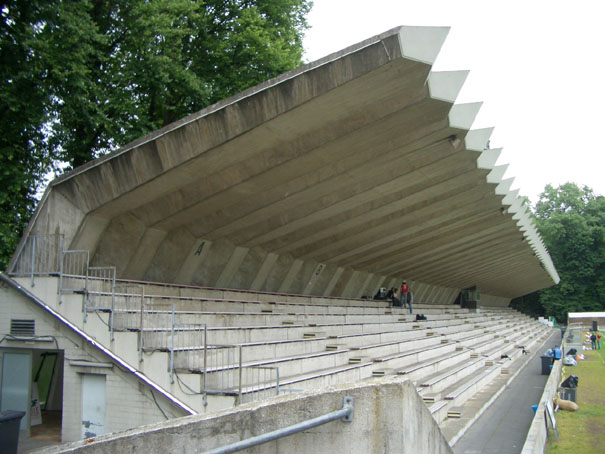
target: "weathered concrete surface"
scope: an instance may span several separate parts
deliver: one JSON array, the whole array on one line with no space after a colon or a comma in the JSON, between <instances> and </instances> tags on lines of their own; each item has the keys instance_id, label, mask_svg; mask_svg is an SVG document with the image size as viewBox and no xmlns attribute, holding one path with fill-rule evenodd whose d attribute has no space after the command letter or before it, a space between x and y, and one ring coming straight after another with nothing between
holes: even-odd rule
<instances>
[{"instance_id":1,"label":"weathered concrete surface","mask_svg":"<svg viewBox=\"0 0 605 454\"><path fill-rule=\"evenodd\" d=\"M44 453L106 453L111 452L152 453L180 452L185 454L202 452L266 433L342 409L344 396L354 397L353 421L349 423L338 420L285 438L243 451L258 453L315 453L319 454L348 453L383 453L446 454L452 451L424 403L410 382L399 379L391 382L381 381L368 384L358 384L324 389L320 391L282 397L260 403L244 405L235 409L204 417L187 417L99 438L92 443L80 442L47 450Z\"/></svg>"},{"instance_id":2,"label":"weathered concrete surface","mask_svg":"<svg viewBox=\"0 0 605 454\"><path fill-rule=\"evenodd\" d=\"M418 300L450 303L462 288L478 285L484 295L505 301L558 282L556 271L516 192L509 191L512 180L502 181L505 166L494 167L499 151L485 149L492 129L469 130L481 103L453 104L468 72L432 72L431 66L449 29L438 27L399 27L281 76L203 110L55 180L48 189L27 231L31 234L63 233L68 247L90 250L93 265L115 265L121 278L279 292L356 297L374 294L379 286L409 279Z\"/></svg>"}]
</instances>

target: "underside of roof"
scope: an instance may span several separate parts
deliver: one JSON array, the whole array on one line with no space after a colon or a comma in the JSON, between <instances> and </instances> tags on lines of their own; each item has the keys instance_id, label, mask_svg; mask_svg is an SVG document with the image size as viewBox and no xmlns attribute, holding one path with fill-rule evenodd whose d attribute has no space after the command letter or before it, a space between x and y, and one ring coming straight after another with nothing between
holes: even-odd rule
<instances>
[{"instance_id":1,"label":"underside of roof","mask_svg":"<svg viewBox=\"0 0 605 454\"><path fill-rule=\"evenodd\" d=\"M31 234L63 233L70 249L89 249L92 265L115 265L120 278L279 292L358 297L406 279L436 295L456 295L460 289L477 285L483 294L509 299L558 283L557 272L516 191L510 192L511 180L502 180L505 166L495 166L500 150L486 148L492 129L470 130L481 104L454 104L468 72L431 72L431 67L449 30L441 27L399 27L281 76L203 110L53 181L47 190L27 231Z\"/></svg>"}]
</instances>

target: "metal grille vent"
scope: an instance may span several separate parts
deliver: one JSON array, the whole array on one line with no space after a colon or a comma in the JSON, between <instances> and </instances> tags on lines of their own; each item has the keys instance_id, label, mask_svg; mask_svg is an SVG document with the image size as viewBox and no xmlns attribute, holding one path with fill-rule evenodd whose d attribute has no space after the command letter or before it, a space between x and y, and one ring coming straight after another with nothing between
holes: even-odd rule
<instances>
[{"instance_id":1,"label":"metal grille vent","mask_svg":"<svg viewBox=\"0 0 605 454\"><path fill-rule=\"evenodd\" d=\"M26 335L33 336L35 333L35 320L11 319L11 329L10 331L11 335L15 335L20 336Z\"/></svg>"}]
</instances>

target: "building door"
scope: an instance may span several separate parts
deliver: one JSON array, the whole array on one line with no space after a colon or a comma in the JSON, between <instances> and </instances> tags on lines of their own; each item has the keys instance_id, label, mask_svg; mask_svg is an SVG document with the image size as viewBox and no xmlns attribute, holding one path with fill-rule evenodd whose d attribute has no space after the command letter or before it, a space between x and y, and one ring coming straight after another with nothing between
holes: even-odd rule
<instances>
[{"instance_id":1,"label":"building door","mask_svg":"<svg viewBox=\"0 0 605 454\"><path fill-rule=\"evenodd\" d=\"M105 434L105 381L106 377L102 375L83 374L82 377L82 438L84 439L99 436Z\"/></svg>"},{"instance_id":2,"label":"building door","mask_svg":"<svg viewBox=\"0 0 605 454\"><path fill-rule=\"evenodd\" d=\"M31 365L31 353L11 352L4 352L2 362L2 376L0 396L0 411L10 410L27 412L20 422L20 430L25 430L29 428L30 401Z\"/></svg>"}]
</instances>

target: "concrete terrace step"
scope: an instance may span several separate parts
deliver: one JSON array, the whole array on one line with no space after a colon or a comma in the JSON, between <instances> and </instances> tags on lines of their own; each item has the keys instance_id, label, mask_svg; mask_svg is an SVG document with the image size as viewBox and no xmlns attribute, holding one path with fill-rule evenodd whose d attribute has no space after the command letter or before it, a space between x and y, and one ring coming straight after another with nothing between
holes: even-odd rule
<instances>
[{"instance_id":1,"label":"concrete terrace step","mask_svg":"<svg viewBox=\"0 0 605 454\"><path fill-rule=\"evenodd\" d=\"M417 346L443 343L443 334L454 329L464 329L467 325L449 326L445 325L441 328L437 328L437 336L427 336L427 334L435 330L431 328L398 330L371 334L359 334L338 336L334 337L322 336L285 340L274 340L252 343L241 343L243 354L246 361L265 359L271 359L299 354L303 354L328 350L349 349L353 350L352 357L365 356L381 356L393 353L401 352L403 347L407 346L406 342L415 342ZM177 348L179 360L176 360L177 367L184 367L191 364L201 364L201 357L202 353L200 348L192 347L188 348ZM466 336L481 332L481 327L470 331L466 330L460 333Z\"/></svg>"},{"instance_id":2,"label":"concrete terrace step","mask_svg":"<svg viewBox=\"0 0 605 454\"><path fill-rule=\"evenodd\" d=\"M146 295L181 297L194 297L210 299L258 302L268 303L277 301L286 302L294 302L309 305L356 305L371 304L377 306L388 307L389 303L385 301L369 299L362 299L286 294L252 291L248 290L226 289L208 288L195 286L166 283L133 281L120 279L116 281L116 285L140 285L144 287ZM430 304L430 306L441 309L460 309L460 306L449 304ZM421 304L427 303L417 302Z\"/></svg>"},{"instance_id":3,"label":"concrete terrace step","mask_svg":"<svg viewBox=\"0 0 605 454\"><path fill-rule=\"evenodd\" d=\"M372 363L374 369L387 367L391 368L408 366L425 358L434 358L447 353L454 355L458 354L454 345L441 344L438 338L423 338L403 342L399 345L393 345L393 347L399 349L398 353L387 356L373 357L372 353L379 353L379 348L374 352L370 349L366 349L363 355L359 355L359 351L341 350L300 355L284 358L277 358L269 360L251 361L244 360L243 366L268 367L279 367L280 377L288 377L310 373L315 370L322 370L327 368L340 367L347 363L351 364L351 358L359 358L354 364ZM208 377L209 383L222 382L221 373L236 369L237 364L228 364L220 367L211 367L208 371Z\"/></svg>"},{"instance_id":4,"label":"concrete terrace step","mask_svg":"<svg viewBox=\"0 0 605 454\"><path fill-rule=\"evenodd\" d=\"M297 375L285 377L280 381L280 386L286 389L311 389L318 386L323 386L340 383L351 382L368 379L371 377L373 372L381 368L386 364L391 366L396 365L395 361L400 361L402 357L397 354L394 358L382 358L377 361L367 362L363 362L359 364L344 364L326 368L307 371ZM434 348L426 349L422 350L425 355L435 355L439 353L448 358L455 355L455 351L450 350L451 355L446 351L443 355L443 344ZM403 357L413 360L409 363L418 362L418 357L419 351L411 351ZM447 401L444 406L448 405Z\"/></svg>"},{"instance_id":5,"label":"concrete terrace step","mask_svg":"<svg viewBox=\"0 0 605 454\"><path fill-rule=\"evenodd\" d=\"M483 366L477 370L484 369L484 372L476 374L469 374L467 377L457 381L435 395L437 401L428 408L435 409L433 416L440 423L444 421L448 415L448 409L452 409L456 406L456 411L460 411L464 412L465 406L465 402L472 397L479 391L489 383L504 373L507 374L510 367L515 367L518 359L522 356L520 347L508 344L509 346L504 350L500 350L498 354L503 352L509 355L511 359L499 360L501 359L494 360L493 365ZM550 331L546 332L542 331L534 332L534 336L527 336L528 345L532 346L538 343L542 343L544 334L550 335ZM456 417L460 415L450 415L450 417ZM477 361L481 361L480 357Z\"/></svg>"},{"instance_id":6,"label":"concrete terrace step","mask_svg":"<svg viewBox=\"0 0 605 454\"><path fill-rule=\"evenodd\" d=\"M433 321L431 325L412 322L374 323L341 324L291 325L232 327L215 327L207 328L208 344L242 344L318 337L334 337L345 336L357 334L362 335L379 333L421 330L425 335L429 333L438 334L461 333L484 329L478 324L479 328L470 329L458 319ZM145 328L144 333L144 344L150 348L164 348L170 344L171 331L169 328L153 329ZM187 345L185 339L194 329L183 328L175 332L175 343L179 348L200 346L198 345Z\"/></svg>"},{"instance_id":7,"label":"concrete terrace step","mask_svg":"<svg viewBox=\"0 0 605 454\"><path fill-rule=\"evenodd\" d=\"M349 304L310 304L294 302L276 301L267 302L229 299L211 299L195 296L174 296L152 295L144 295L145 305L149 307L175 304L175 310L184 311L221 312L254 312L258 313L267 312L313 314L374 314L378 315L391 314L409 314L408 309L387 306L383 304L377 305L369 303L365 300L356 300L354 305L349 300ZM449 315L470 313L467 309L454 308L450 307L446 308L428 304L418 303L415 307L415 312L427 315L445 314ZM100 304L104 307L111 307L111 293L90 291L89 295L99 301L106 300ZM118 302L128 294L118 292L115 297Z\"/></svg>"}]
</instances>

